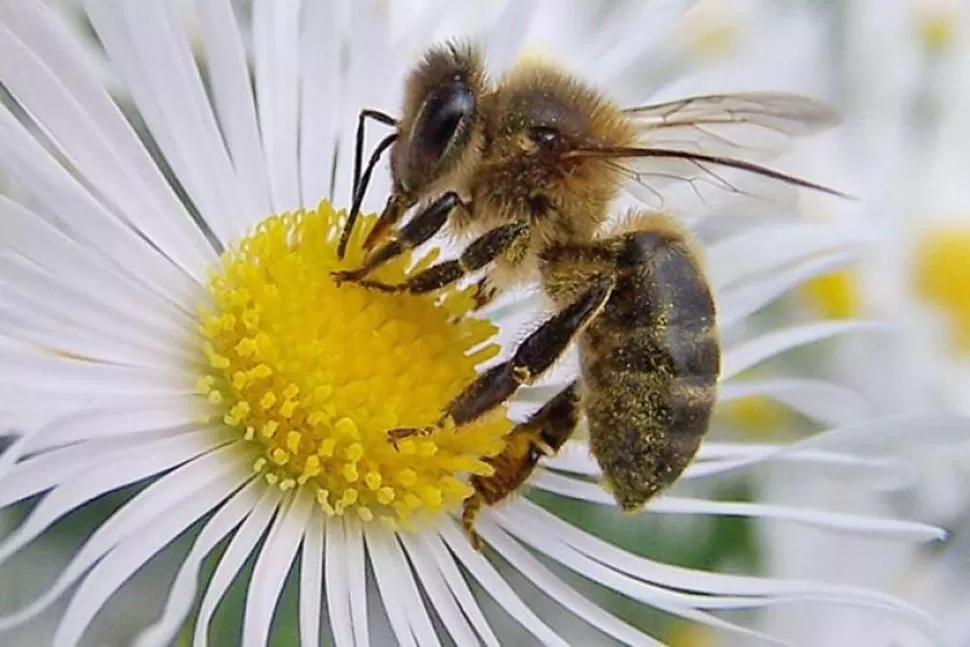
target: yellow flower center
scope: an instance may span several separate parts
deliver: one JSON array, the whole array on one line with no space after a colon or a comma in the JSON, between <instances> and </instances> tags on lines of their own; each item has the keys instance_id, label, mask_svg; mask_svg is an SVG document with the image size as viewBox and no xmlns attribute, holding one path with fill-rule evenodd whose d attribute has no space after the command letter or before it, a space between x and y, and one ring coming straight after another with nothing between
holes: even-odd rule
<instances>
[{"instance_id":1,"label":"yellow flower center","mask_svg":"<svg viewBox=\"0 0 970 647\"><path fill-rule=\"evenodd\" d=\"M959 20L958 9L951 0L918 0L917 6L914 7L915 17L914 21L919 40L926 49L934 54L946 49L957 40L959 29Z\"/></svg>"},{"instance_id":2,"label":"yellow flower center","mask_svg":"<svg viewBox=\"0 0 970 647\"><path fill-rule=\"evenodd\" d=\"M728 403L724 405L718 415L727 423L747 437L764 439L773 437L781 431L786 429L793 419L791 412L776 401L766 396L748 396Z\"/></svg>"},{"instance_id":3,"label":"yellow flower center","mask_svg":"<svg viewBox=\"0 0 970 647\"><path fill-rule=\"evenodd\" d=\"M801 294L820 315L829 319L849 319L859 316L861 309L861 300L856 272L852 269L847 269L820 276L806 281L800 290Z\"/></svg>"},{"instance_id":4,"label":"yellow flower center","mask_svg":"<svg viewBox=\"0 0 970 647\"><path fill-rule=\"evenodd\" d=\"M492 323L467 316L473 301L467 290L450 289L436 295L417 296L369 291L353 284L335 285L330 272L357 267L364 260L360 245L372 218L356 229L345 260L338 260L335 248L343 217L324 202L319 209L273 216L224 254L209 283L213 305L199 313L205 354L197 388L211 403L215 417L255 447L254 472L279 489L312 488L321 509L329 515L355 514L367 522L377 518L396 528L453 508L471 493L468 475L492 473L485 460L501 451L510 426L503 408L460 430L450 426L393 443L386 432L393 427L427 427L437 421L448 402L476 377L475 366L497 354L498 346L490 341L496 330ZM405 279L412 259L406 255L374 272L372 278L393 284ZM434 253L418 262L412 272L431 264Z\"/></svg>"},{"instance_id":5,"label":"yellow flower center","mask_svg":"<svg viewBox=\"0 0 970 647\"><path fill-rule=\"evenodd\" d=\"M955 350L962 354L970 353L970 228L964 229L938 229L927 233L918 240L915 251L915 265L913 273L914 290L926 302L936 307L948 316Z\"/></svg>"}]
</instances>

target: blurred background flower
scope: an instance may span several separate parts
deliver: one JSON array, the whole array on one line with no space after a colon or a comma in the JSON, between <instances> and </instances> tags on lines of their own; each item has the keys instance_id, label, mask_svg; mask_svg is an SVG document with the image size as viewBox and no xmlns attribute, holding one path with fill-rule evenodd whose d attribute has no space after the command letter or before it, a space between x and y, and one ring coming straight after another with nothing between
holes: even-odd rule
<instances>
[{"instance_id":1,"label":"blurred background flower","mask_svg":"<svg viewBox=\"0 0 970 647\"><path fill-rule=\"evenodd\" d=\"M599 83L625 105L699 93L786 89L827 100L844 111L845 126L801 147L780 166L860 197L850 202L806 193L792 214L809 225L862 232L847 247L809 256L782 278L793 285L828 270L732 328L730 342L738 344L780 327L859 318L887 320L892 329L877 335L841 335L784 354L743 373L757 395L747 397L742 385L726 392L708 456L716 467L723 440L778 445L800 440L821 429L849 425L876 415L909 414L927 429L924 447L909 434L898 444L889 428L884 441L808 446L805 451L833 452L817 461L771 461L768 467L727 472L724 478L685 482L683 493L712 499L743 500L866 516L915 518L949 530L947 540L926 546L851 537L742 516L644 515L637 523L611 524L611 510L538 492L533 500L630 551L669 563L724 572L759 572L774 576L820 578L887 589L925 607L940 620L951 645L970 645L970 576L970 445L959 446L960 429L941 431L943 414L970 414L970 132L965 121L970 102L970 18L966 4L957 0L720 0L633 2L542 2L474 2L464 12L443 11L444 2L372 2L332 14L348 30L360 12L387 15L390 50L411 52L383 77L362 78L345 69L356 104L342 107L344 126L350 133L357 104L395 111L398 90L387 87L431 40L470 30L495 43L523 41L526 48L577 69L597 69ZM805 645L917 645L926 639L866 612L824 610L826 623L796 608L763 611L756 621L768 632ZM159 583L136 578L124 597L132 606L87 638L94 645L120 645L157 613L176 557L150 565ZM112 507L92 509L14 563L17 570L0 582L52 577L76 547L75 535L91 531ZM86 43L91 66L152 147L153 142L77 1L50 2L65 25ZM647 617L629 600L597 589L602 605L675 645L724 644L732 638L659 614ZM177 3L186 22L193 54L203 63L208 52L199 36L191 1ZM34 622L14 638L17 645L50 644L50 623ZM341 164L331 182L337 204L348 202L349 164ZM244 588L234 588L220 616L230 625L241 612ZM37 583L28 591L0 594L0 610L19 607L38 592ZM814 390L778 380L794 374L845 387ZM500 70L516 50L493 46L491 64ZM706 240L727 240L732 219L725 218L720 230L701 231ZM235 2L243 33L248 39L250 3ZM522 28L522 34L488 32L486 25ZM1 193L17 195L17 185L0 177ZM866 455L868 469L839 466ZM608 644L601 634L589 634L580 644ZM277 644L295 644L285 626ZM6 511L12 528L20 510ZM355 57L351 65L371 65Z\"/></svg>"}]
</instances>

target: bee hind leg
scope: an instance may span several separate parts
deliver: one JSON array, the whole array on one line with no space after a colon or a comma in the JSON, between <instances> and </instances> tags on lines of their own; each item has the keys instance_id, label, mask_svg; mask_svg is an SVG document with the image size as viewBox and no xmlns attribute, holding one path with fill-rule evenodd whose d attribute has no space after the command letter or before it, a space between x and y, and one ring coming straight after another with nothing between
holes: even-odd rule
<instances>
[{"instance_id":1,"label":"bee hind leg","mask_svg":"<svg viewBox=\"0 0 970 647\"><path fill-rule=\"evenodd\" d=\"M542 456L553 457L573 433L578 423L581 406L581 395L579 381L574 381L535 412L524 422L513 428L506 438L505 447L501 453L487 460L496 470L491 476L474 475L469 481L475 491L464 501L461 516L462 525L476 551L481 549L481 540L474 529L477 516L483 506L499 502L519 488L531 475Z\"/></svg>"}]
</instances>

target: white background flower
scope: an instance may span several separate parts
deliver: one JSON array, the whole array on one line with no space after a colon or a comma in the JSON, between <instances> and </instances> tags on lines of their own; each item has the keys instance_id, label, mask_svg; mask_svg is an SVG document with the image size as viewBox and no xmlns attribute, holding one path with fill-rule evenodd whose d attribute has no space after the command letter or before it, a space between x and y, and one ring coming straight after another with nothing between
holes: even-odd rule
<instances>
[{"instance_id":1,"label":"white background flower","mask_svg":"<svg viewBox=\"0 0 970 647\"><path fill-rule=\"evenodd\" d=\"M166 644L200 596L194 639L202 645L219 601L248 558L254 560L243 611L242 645L264 645L291 567L298 594L296 632L303 644L316 644L319 630L328 625L336 645L365 644L391 634L402 644L434 645L441 629L460 644L502 644L507 634L554 645L574 638L520 591L520 575L543 593L544 601L623 643L654 644L651 639L572 587L567 570L650 607L753 638L714 612L812 600L863 607L925 630L927 620L916 611L880 594L843 587L702 572L639 557L572 525L526 498L483 514L478 530L494 552L476 554L451 518L427 532L396 534L371 524L325 516L305 490L284 494L254 476L231 431L197 425L198 397L188 389L199 350L190 343L207 270L226 245L271 214L331 199L339 206L349 202L351 140L360 106L395 111L402 75L429 37L466 31L486 42L497 70L510 63L531 34L580 72L634 101L635 77L664 46L639 48L645 24L660 42L688 4L670 1L624 6L596 47L570 49L549 44L550 5L518 2L445 14L446 3L430 3L410 17L391 19L380 3L253 3L252 33L244 34L229 2L206 0L196 3L196 27L208 86L202 85L180 14L171 3L84 2L84 7L114 69L187 202L183 202L90 68L78 45L39 5L0 3L0 80L30 117L30 130L7 108L0 109L0 167L26 195L0 198L3 232L0 242L0 421L18 437L0 457L0 506L41 495L27 517L0 544L0 560L13 560L57 519L106 492L137 483L142 486L88 537L31 604L0 620L0 630L38 612L77 584L55 628L54 644L75 644L103 605L108 624L117 588L188 528L198 533L183 551L161 615L136 644ZM723 401L765 391L824 421L834 398L852 409L858 398L836 384L776 379L756 386L731 384L734 375L784 351L872 326L858 322L822 323L755 335L729 329L806 277L822 271L867 240L867 231L843 224L783 223L726 237L710 247L710 265L720 302L720 324L728 331ZM883 424L873 421L835 431L788 451L711 442L680 489L650 506L656 515L732 515L773 519L906 541L925 541L938 535L929 525L801 508L689 497L691 482L770 463L881 466L880 460L905 460L906 440L952 442L960 426L899 424L892 442L873 443ZM597 471L578 441L534 478L536 489L607 505L613 499L586 478ZM226 549L200 587L197 574L203 560L222 541ZM371 191L374 208L388 185L383 173ZM522 398L532 401L549 390L540 386ZM860 470L854 485L867 487L868 472ZM684 63L672 53L666 60L674 69Z\"/></svg>"}]
</instances>

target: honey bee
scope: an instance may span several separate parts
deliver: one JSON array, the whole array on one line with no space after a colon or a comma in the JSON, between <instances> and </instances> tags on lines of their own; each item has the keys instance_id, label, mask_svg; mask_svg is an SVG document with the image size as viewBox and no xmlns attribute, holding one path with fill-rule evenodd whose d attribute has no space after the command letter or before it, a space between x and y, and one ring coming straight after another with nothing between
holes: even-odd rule
<instances>
[{"instance_id":1,"label":"honey bee","mask_svg":"<svg viewBox=\"0 0 970 647\"><path fill-rule=\"evenodd\" d=\"M837 122L834 112L804 97L775 93L698 96L667 103L621 109L595 89L549 63L521 61L494 84L486 78L482 52L473 45L452 43L431 48L407 78L400 119L365 109L358 122L352 208L338 249L342 256L373 169L388 147L393 188L380 218L364 242L368 254L360 267L333 276L375 290L421 294L447 287L473 273L484 273L476 285L476 306L481 308L510 286L536 281L557 310L516 348L512 358L483 372L445 408L441 420L464 426L507 400L520 386L533 384L576 342L580 353L580 377L509 434L504 452L491 459L495 475L470 479L475 492L464 504L463 525L478 546L474 525L477 510L505 499L531 475L542 456L555 454L586 416L591 452L601 468L605 485L624 511L635 511L678 478L695 455L709 425L721 364L713 298L699 248L679 221L661 210L672 187L704 183L730 193L742 193L721 173L738 172L840 195L830 189L756 164L751 158L782 152L794 137L815 133ZM457 259L439 262L394 285L367 279L374 268L428 240L446 225L452 233L474 237ZM395 128L375 150L361 174L364 121L370 117ZM605 232L615 200L625 188L651 208L631 213L621 225ZM388 430L392 438L431 433L430 428ZM423 205L402 227L391 230L404 213L419 204ZM758 147L745 143L749 135L761 136Z\"/></svg>"}]
</instances>

